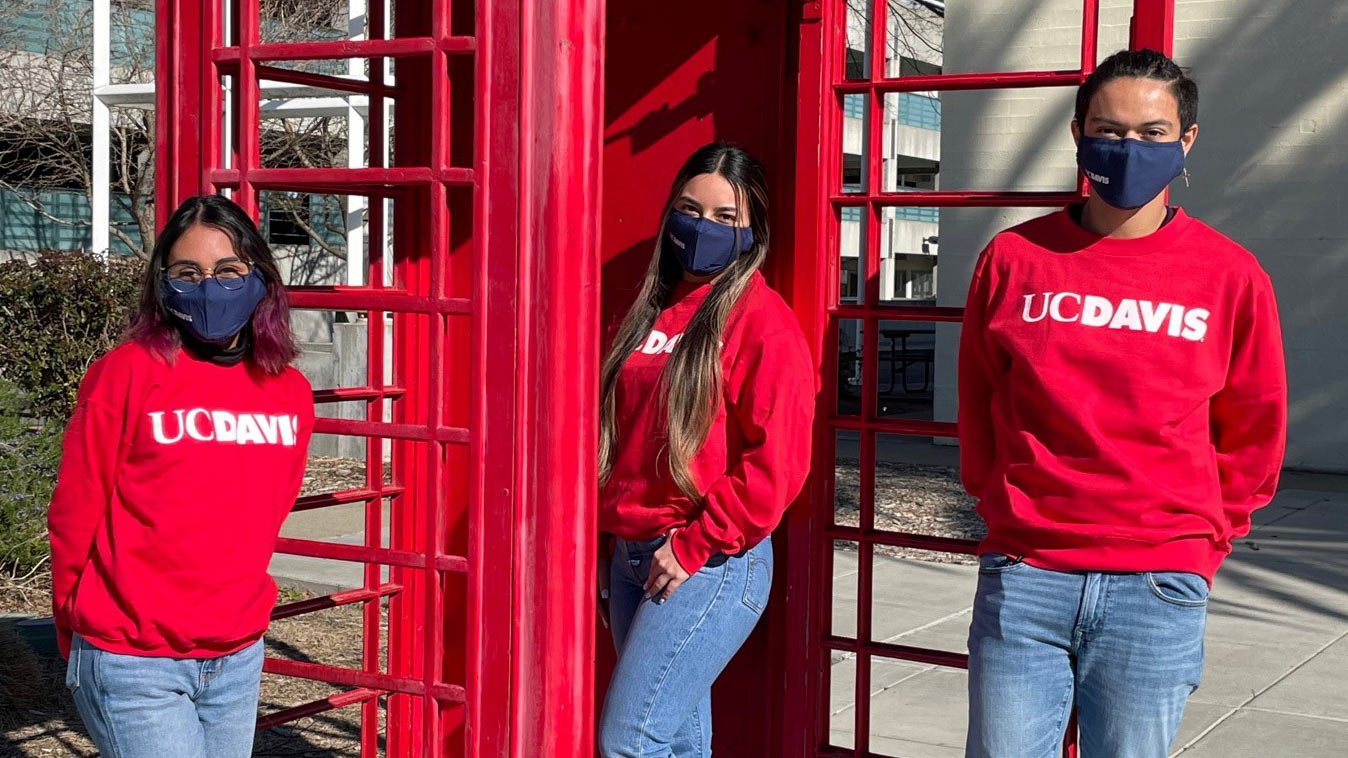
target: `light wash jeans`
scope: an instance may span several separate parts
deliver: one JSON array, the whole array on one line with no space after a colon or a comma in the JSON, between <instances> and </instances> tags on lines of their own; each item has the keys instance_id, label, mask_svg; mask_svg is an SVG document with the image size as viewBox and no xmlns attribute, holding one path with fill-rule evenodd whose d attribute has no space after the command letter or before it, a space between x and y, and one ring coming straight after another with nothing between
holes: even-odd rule
<instances>
[{"instance_id":1,"label":"light wash jeans","mask_svg":"<svg viewBox=\"0 0 1348 758\"><path fill-rule=\"evenodd\" d=\"M643 598L643 589L655 550L664 543L664 537L644 542L617 541L610 574L610 620L619 659L605 698L599 734L599 754L604 758L708 758L711 754L711 686L759 621L768 600L772 581L773 555L769 538L740 556L719 558L690 577L663 605Z\"/></svg>"},{"instance_id":2,"label":"light wash jeans","mask_svg":"<svg viewBox=\"0 0 1348 758\"><path fill-rule=\"evenodd\" d=\"M73 639L67 673L67 685L72 692L87 731L104 758L246 758L252 755L264 646L261 640L231 655L209 659L179 659L115 654L100 650L76 635Z\"/></svg>"},{"instance_id":3,"label":"light wash jeans","mask_svg":"<svg viewBox=\"0 0 1348 758\"><path fill-rule=\"evenodd\" d=\"M1077 707L1082 758L1165 758L1177 732L1188 697L1198 688L1203 668L1206 609L1209 588L1202 576L1177 572L1117 573L1048 571L999 554L982 555L969 639L969 689L970 719L966 755L970 758L1057 758L1073 702Z\"/></svg>"}]
</instances>

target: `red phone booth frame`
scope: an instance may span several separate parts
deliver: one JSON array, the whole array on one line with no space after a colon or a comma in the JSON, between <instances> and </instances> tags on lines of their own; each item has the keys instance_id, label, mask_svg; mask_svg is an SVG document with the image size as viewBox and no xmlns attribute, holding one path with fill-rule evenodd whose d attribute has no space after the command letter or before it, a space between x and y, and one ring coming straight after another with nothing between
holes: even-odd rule
<instances>
[{"instance_id":1,"label":"red phone booth frame","mask_svg":"<svg viewBox=\"0 0 1348 758\"><path fill-rule=\"evenodd\" d=\"M402 757L590 754L591 749L596 366L573 357L598 352L598 234L601 4L596 0L556 4L546 0L397 0L388 19L382 1L369 4L368 40L262 43L258 0L236 0L227 18L223 0L157 1L157 206L161 225L172 208L191 195L227 191L255 219L262 190L368 196L370 240L391 226L391 257L372 244L363 286L291 287L294 308L363 312L368 320L367 375L363 386L316 389L316 403L364 402L363 420L319 419L316 432L367 439L365 486L300 498L296 510L365 503L365 542L360 546L282 538L279 552L365 564L361 588L276 607L275 619L351 604L364 606L360 669L268 658L265 671L347 687L340 694L273 713L258 724L263 729L342 707L361 707L361 756L379 754L379 698L387 699L386 755ZM367 96L371 164L364 168L266 168L261 161L260 83L263 79ZM397 86L278 67L280 61L367 58L372 72L392 58ZM394 132L391 166L381 163L387 99L398 123L419 125ZM392 323L393 382L383 376L386 316ZM380 604L388 599L387 664L380 666ZM231 143L225 146L225 76L231 79ZM382 505L390 504L390 547L381 546ZM392 480L383 477L383 440L391 441ZM391 224L384 212L385 197L396 207Z\"/></svg>"},{"instance_id":2,"label":"red phone booth frame","mask_svg":"<svg viewBox=\"0 0 1348 758\"><path fill-rule=\"evenodd\" d=\"M363 386L320 388L318 403L365 402L363 420L322 419L318 431L392 442L392 480L384 481L380 445L368 445L366 486L302 499L297 510L364 502L367 538L361 547L282 539L282 552L366 564L359 589L278 607L277 619L351 603L364 606L360 669L269 659L267 671L347 686L339 695L271 714L261 729L344 706L362 708L361 755L378 754L378 699L387 698L387 756L589 756L592 748L594 626L593 593L596 364L575 357L598 354L598 248L603 4L598 0L395 0L392 19L371 2L368 42L261 43L258 0L237 0L226 19L223 0L157 0L157 209L170 209L190 195L227 190L252 214L264 189L392 198L392 255L371 255L363 287L294 287L296 308L365 312L369 325L393 321L393 382L378 370L389 349L379 328L368 329L368 375ZM1098 0L1083 0L1082 66L1076 70L885 78L880 54L865 81L840 76L845 32L843 0L794 1L786 19L798 39L782 89L795 97L793 152L779 181L792 205L790 270L775 272L825 367L835 360L838 318L864 321L862 414L841 418L827 401L836 396L836 371L827 370L814 443L817 461L831 462L836 429L862 432L861 527L833 524L832 466L823 464L784 528L784 592L767 618L773 693L733 704L738 710L772 708L769 753L795 758L869 755L869 658L887 657L963 667L963 656L870 641L871 555L876 544L970 553L971 543L874 529L875 434L954 436L952 423L879 419L875 406L879 320L959 321L959 308L885 306L879 303L879 212L889 206L1053 206L1080 193L878 192L881 98L892 92L1076 85L1094 66ZM392 98L397 122L428 127L397 130L391 164L357 169L262 168L258 84L264 79L366 95L372 146L388 135L381 102ZM828 747L828 654L836 649L858 656L856 740L852 749ZM871 102L866 193L841 195L841 97L862 94ZM837 211L846 205L866 208L865 300L859 306L838 299ZM854 540L861 551L856 637L830 634L833 539ZM280 68L281 60L343 59L394 60L395 87ZM1174 0L1134 0L1133 45L1170 51ZM223 76L233 77L231 145L223 145ZM388 669L379 667L380 602L389 602ZM872 50L883 50L885 1L874 4ZM380 545L381 505L391 504L391 547ZM388 223L380 203L369 204L371 239ZM382 39L393 20L398 38Z\"/></svg>"},{"instance_id":3,"label":"red phone booth frame","mask_svg":"<svg viewBox=\"0 0 1348 758\"><path fill-rule=\"evenodd\" d=\"M1058 207L1082 198L1088 189L1083 179L1074 192L920 191L884 192L881 183L881 144L885 94L904 92L1078 86L1096 68L1099 0L1082 0L1081 57L1078 69L886 77L887 0L869 0L869 69L863 79L846 79L841 65L846 48L846 8L843 0L824 0L805 4L800 35L801 70L796 188L797 240L814 240L812 265L799 261L794 274L795 308L823 359L822 388L814 439L815 476L808 494L809 513L789 520L790 543L811 559L790 565L791 622L787 661L807 661L802 675L787 684L807 694L788 700L783 725L799 724L785 742L784 754L800 758L880 756L870 751L871 658L900 660L967 669L967 654L872 641L873 554L876 544L974 555L977 542L876 528L874 519L876 434L954 438L958 433L954 422L881 418L876 412L880 321L960 322L964 308L881 304L879 278L881 213L886 207ZM848 652L856 657L854 741L850 749L829 743L830 652ZM859 527L835 523L833 461L838 430L860 432ZM834 540L848 540L859 547L855 637L838 636L831 631ZM843 303L840 297L839 212L846 207L863 208L865 290L860 304ZM856 319L863 324L860 414L844 415L837 413L838 373L829 362L837 360L840 319ZM845 95L864 95L868 100L863 192L842 193L842 102ZM1135 0L1129 46L1172 53L1174 0ZM1076 756L1074 727L1068 727L1063 754ZM812 292L813 300L798 297Z\"/></svg>"}]
</instances>

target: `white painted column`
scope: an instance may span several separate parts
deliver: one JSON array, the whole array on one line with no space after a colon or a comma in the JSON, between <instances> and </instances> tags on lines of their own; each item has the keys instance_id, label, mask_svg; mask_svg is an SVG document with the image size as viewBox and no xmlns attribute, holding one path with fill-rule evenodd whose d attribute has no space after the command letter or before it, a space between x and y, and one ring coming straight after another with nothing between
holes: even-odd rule
<instances>
[{"instance_id":1,"label":"white painted column","mask_svg":"<svg viewBox=\"0 0 1348 758\"><path fill-rule=\"evenodd\" d=\"M363 220L366 198L355 195L347 195L345 224L346 230L347 284L353 286L368 285L364 241ZM347 154L347 164L349 168L360 168L365 166L364 156L366 120L363 114L357 109L354 96L348 95L346 111L348 133ZM366 0L348 0L348 39L360 40L365 38L366 16ZM348 60L348 74L354 78L361 78L365 76L363 59L352 59ZM381 72L371 71L371 80L382 80Z\"/></svg>"},{"instance_id":2,"label":"white painted column","mask_svg":"<svg viewBox=\"0 0 1348 758\"><path fill-rule=\"evenodd\" d=\"M91 251L101 259L107 260L110 244L110 108L102 98L103 90L110 85L110 44L111 0L93 0L93 54L92 58L93 88L91 122L92 152L90 204L91 214Z\"/></svg>"}]
</instances>

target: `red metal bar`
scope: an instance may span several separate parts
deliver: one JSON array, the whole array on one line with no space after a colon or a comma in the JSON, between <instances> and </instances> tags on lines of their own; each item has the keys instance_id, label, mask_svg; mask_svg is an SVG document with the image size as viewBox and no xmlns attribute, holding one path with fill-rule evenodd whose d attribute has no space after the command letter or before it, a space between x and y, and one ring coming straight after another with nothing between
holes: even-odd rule
<instances>
[{"instance_id":1,"label":"red metal bar","mask_svg":"<svg viewBox=\"0 0 1348 758\"><path fill-rule=\"evenodd\" d=\"M517 653L513 675L517 702L511 717L513 756L587 756L593 754L595 608L597 399L599 338L599 237L603 108L602 67L604 4L598 0L523 0L521 7L521 113L520 175L519 368L517 435L517 521L530 527L518 530L512 547L519 563L513 600L517 621Z\"/></svg>"},{"instance_id":2,"label":"red metal bar","mask_svg":"<svg viewBox=\"0 0 1348 758\"><path fill-rule=\"evenodd\" d=\"M1085 78L1078 70L1061 71L1041 71L945 74L899 77L872 81L856 80L844 80L833 85L834 91L839 94L871 93L884 94L901 92L1031 88L1061 86L1078 86Z\"/></svg>"},{"instance_id":3,"label":"red metal bar","mask_svg":"<svg viewBox=\"0 0 1348 758\"><path fill-rule=\"evenodd\" d=\"M201 48L206 44L201 2L194 0L156 0L156 38L155 55L158 86L155 95L156 124L155 129L157 176L155 191L156 227L162 227L175 207L198 191L202 158L201 122L203 79Z\"/></svg>"},{"instance_id":4,"label":"red metal bar","mask_svg":"<svg viewBox=\"0 0 1348 758\"><path fill-rule=\"evenodd\" d=\"M466 315L472 313L472 303L466 299L446 298L438 300L399 289L386 288L354 287L340 286L299 286L289 288L291 308L298 309L343 310L363 310L379 308L389 312L430 314L434 313Z\"/></svg>"},{"instance_id":5,"label":"red metal bar","mask_svg":"<svg viewBox=\"0 0 1348 758\"><path fill-rule=\"evenodd\" d=\"M860 656L870 656L911 661L954 668L967 668L967 655L954 652L876 642L868 642L857 639L838 637L826 637L821 644L827 649L854 653Z\"/></svg>"},{"instance_id":6,"label":"red metal bar","mask_svg":"<svg viewBox=\"0 0 1348 758\"><path fill-rule=\"evenodd\" d=\"M384 389L380 389L373 387L341 387L316 390L313 391L315 404L322 404L353 401L358 400L377 400L387 398L396 398L406 393L405 389L395 387Z\"/></svg>"},{"instance_id":7,"label":"red metal bar","mask_svg":"<svg viewBox=\"0 0 1348 758\"><path fill-rule=\"evenodd\" d=\"M461 556L444 554L435 557L435 566L438 570L443 571L461 573L465 573L469 571L469 563L468 559Z\"/></svg>"},{"instance_id":8,"label":"red metal bar","mask_svg":"<svg viewBox=\"0 0 1348 758\"><path fill-rule=\"evenodd\" d=\"M1130 32L1130 49L1152 49L1169 56L1173 56L1174 20L1174 0L1135 0Z\"/></svg>"},{"instance_id":9,"label":"red metal bar","mask_svg":"<svg viewBox=\"0 0 1348 758\"><path fill-rule=\"evenodd\" d=\"M379 437L391 439L413 441L433 441L442 443L465 444L470 440L471 432L467 429L451 427L441 427L434 429L418 424L406 424L379 422L371 422L363 420L319 417L315 423L315 432L319 433L369 437Z\"/></svg>"},{"instance_id":10,"label":"red metal bar","mask_svg":"<svg viewBox=\"0 0 1348 758\"><path fill-rule=\"evenodd\" d=\"M922 191L863 194L840 194L831 196L828 201L840 207L869 203L876 206L893 207L935 207L948 206L971 207L1056 207L1080 200L1079 196L1073 192L1000 192L975 190L971 191Z\"/></svg>"},{"instance_id":11,"label":"red metal bar","mask_svg":"<svg viewBox=\"0 0 1348 758\"><path fill-rule=\"evenodd\" d=\"M832 539L837 539L935 551L971 555L976 554L978 541L917 534L836 525L826 529L826 534Z\"/></svg>"},{"instance_id":12,"label":"red metal bar","mask_svg":"<svg viewBox=\"0 0 1348 758\"><path fill-rule=\"evenodd\" d=\"M953 438L957 436L956 423L911 419L876 419L866 420L856 417L835 415L827 420L834 429L844 429L856 431L916 436L948 437Z\"/></svg>"},{"instance_id":13,"label":"red metal bar","mask_svg":"<svg viewBox=\"0 0 1348 758\"><path fill-rule=\"evenodd\" d=\"M847 304L830 306L827 312L834 317L845 319L863 319L877 315L885 320L959 323L962 319L963 309L958 307L907 305L890 305L882 303L873 307Z\"/></svg>"},{"instance_id":14,"label":"red metal bar","mask_svg":"<svg viewBox=\"0 0 1348 758\"><path fill-rule=\"evenodd\" d=\"M369 78L381 86L370 94L366 117L368 139L368 167L384 168L385 122L385 58L375 57L369 60ZM386 228L385 207L386 199L382 196L367 197L366 287L384 292L385 264L384 240ZM386 393L385 358L385 304L381 303L367 313L367 386ZM381 606L368 602L362 609L362 667L366 672L380 673ZM377 701L371 700L362 705L361 734L361 758L376 758L379 751L379 710ZM384 482L384 440L366 439L366 486L377 492L388 492ZM366 502L365 515L365 547L374 549L382 544L383 518L383 499ZM384 0L367 1L368 37L376 41L385 38L387 22ZM365 564L363 581L366 588L377 587L381 581L382 567L375 564ZM366 421L382 423L385 419L385 402L371 402L366 409Z\"/></svg>"},{"instance_id":15,"label":"red metal bar","mask_svg":"<svg viewBox=\"0 0 1348 758\"><path fill-rule=\"evenodd\" d=\"M1083 79L1095 70L1098 55L1099 19L1099 0L1083 0L1083 14L1080 68Z\"/></svg>"},{"instance_id":16,"label":"red metal bar","mask_svg":"<svg viewBox=\"0 0 1348 758\"><path fill-rule=\"evenodd\" d=\"M223 0L201 0L204 16L200 22L202 44L199 50L194 51L198 58L199 89L201 93L200 110L200 143L201 155L196 165L190 166L198 175L196 194L207 194L216 191L209 181L209 168L222 165L223 139L223 100L224 92L220 75L210 59L211 51L223 44ZM164 114L161 109L156 114Z\"/></svg>"},{"instance_id":17,"label":"red metal bar","mask_svg":"<svg viewBox=\"0 0 1348 758\"><path fill-rule=\"evenodd\" d=\"M501 71L520 71L520 3L509 2L478 2L475 8L479 47L474 82L474 174L480 183L474 195L471 222L477 230L491 229L491 234L473 235L473 290L475 332L472 336L472 362L482 373L474 377L472 423L480 432L471 442L469 519L476 527L468 533L470 570L469 623L464 644L476 654L467 658L465 675L470 699L466 709L477 716L473 725L476 737L469 750L469 758L494 758L511 754L512 707L514 602L515 580L514 535L520 490L516 487L517 371L517 289L519 256L520 162L520 77L498 76ZM512 160L497 160L491 156L512 156Z\"/></svg>"},{"instance_id":18,"label":"red metal bar","mask_svg":"<svg viewBox=\"0 0 1348 758\"><path fill-rule=\"evenodd\" d=\"M291 511L296 512L315 509L356 502L376 502L383 498L392 496L402 493L401 488L379 489L369 487L365 488L352 489L303 497L297 500Z\"/></svg>"},{"instance_id":19,"label":"red metal bar","mask_svg":"<svg viewBox=\"0 0 1348 758\"><path fill-rule=\"evenodd\" d=\"M424 569L426 565L426 556L415 551L359 546L283 537L277 540L276 552L286 554L352 562L375 563L382 565Z\"/></svg>"},{"instance_id":20,"label":"red metal bar","mask_svg":"<svg viewBox=\"0 0 1348 758\"><path fill-rule=\"evenodd\" d=\"M442 684L428 689L419 679L373 674L358 670L306 662L267 658L262 669L267 673L289 676L343 686L364 687L409 695L422 696L429 694L432 698L445 702L462 703L466 695L462 687Z\"/></svg>"},{"instance_id":21,"label":"red metal bar","mask_svg":"<svg viewBox=\"0 0 1348 758\"><path fill-rule=\"evenodd\" d=\"M281 725L353 705L375 700L385 693L378 689L358 688L349 691L338 693L322 699L276 712L257 719L256 731L265 731Z\"/></svg>"},{"instance_id":22,"label":"red metal bar","mask_svg":"<svg viewBox=\"0 0 1348 758\"><path fill-rule=\"evenodd\" d=\"M443 677L444 649L444 583L436 576L428 578L423 587L424 616L422 658L422 679L429 690ZM426 554L433 563L443 554L446 529L446 505L444 494L445 451L439 444L430 444L425 449L429 507L425 511ZM427 193L430 248L429 267L429 291L431 299L438 302L447 295L444 280L448 254L448 211L445 186L436 183ZM435 170L448 167L449 122L447 61L438 53L432 56L430 79L430 164ZM446 326L444 317L438 314L430 316L430 340L427 346L430 371L427 389L430 400L427 424L430 429L438 428L445 416ZM424 750L433 755L441 749L442 711L434 700L426 698L423 702L422 734ZM448 16L445 0L431 0L431 22L433 35ZM453 745L450 754L460 754L464 746Z\"/></svg>"},{"instance_id":23,"label":"red metal bar","mask_svg":"<svg viewBox=\"0 0 1348 758\"><path fill-rule=\"evenodd\" d=\"M235 63L246 58L256 62L387 57L398 58L426 55L438 51L460 54L473 53L476 41L470 37L452 38L439 43L428 37L401 37L396 39L342 40L257 44L250 45L247 55L243 51L243 46L221 48L214 52L213 59L218 63Z\"/></svg>"},{"instance_id":24,"label":"red metal bar","mask_svg":"<svg viewBox=\"0 0 1348 758\"><path fill-rule=\"evenodd\" d=\"M280 538L277 543L276 552L288 554L353 562L371 563L408 568L426 569L429 561L431 567L442 571L460 573L468 571L467 559L461 556L442 555L432 558L421 553L412 551L340 544L291 538Z\"/></svg>"},{"instance_id":25,"label":"red metal bar","mask_svg":"<svg viewBox=\"0 0 1348 758\"><path fill-rule=\"evenodd\" d=\"M328 595L294 602L273 608L270 620L275 621L317 611L326 610L360 602L366 602L394 594L402 590L400 585L389 583L371 589L361 588L333 593Z\"/></svg>"},{"instance_id":26,"label":"red metal bar","mask_svg":"<svg viewBox=\"0 0 1348 758\"><path fill-rule=\"evenodd\" d=\"M235 0L236 15L234 40L242 57L238 63L238 75L234 78L235 152L233 166L239 177L234 199L248 214L256 219L259 213L257 188L251 181L251 173L257 171L261 165L260 140L260 110L259 85L254 68L255 64L248 54L258 45L260 37L260 0Z\"/></svg>"},{"instance_id":27,"label":"red metal bar","mask_svg":"<svg viewBox=\"0 0 1348 758\"><path fill-rule=\"evenodd\" d=\"M377 91L383 96L391 98L396 96L396 90L373 81L341 77L262 65L258 65L254 69L261 80L295 84L342 92L370 95Z\"/></svg>"},{"instance_id":28,"label":"red metal bar","mask_svg":"<svg viewBox=\"0 0 1348 758\"><path fill-rule=\"evenodd\" d=\"M426 167L398 167L394 168L281 168L253 169L246 173L247 178L259 188L333 194L379 194L380 190L410 187L423 187L439 182L459 186L471 186L473 182L472 170L462 168L445 168L437 170ZM220 186L237 185L246 174L231 170L211 171L211 181Z\"/></svg>"}]
</instances>

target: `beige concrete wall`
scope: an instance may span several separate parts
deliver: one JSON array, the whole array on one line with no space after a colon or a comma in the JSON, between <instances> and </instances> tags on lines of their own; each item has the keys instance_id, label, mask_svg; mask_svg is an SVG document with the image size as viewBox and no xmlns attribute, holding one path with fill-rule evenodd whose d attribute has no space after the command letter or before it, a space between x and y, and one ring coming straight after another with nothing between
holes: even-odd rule
<instances>
[{"instance_id":1,"label":"beige concrete wall","mask_svg":"<svg viewBox=\"0 0 1348 758\"><path fill-rule=\"evenodd\" d=\"M1175 57L1200 84L1200 136L1188 163L1192 186L1174 185L1172 200L1253 251L1274 280L1283 317L1291 391L1288 467L1348 472L1348 223L1348 4L1335 0L1271 3L1261 0L1177 0ZM1075 164L1069 131L1072 92L1064 89L944 94L941 189L1057 190L1071 185ZM996 3L950 3L945 34L946 71L1005 70L1074 67L1078 52L1080 1L1009 0ZM993 232L1041 211L949 209L941 217L942 304L961 305L975 257ZM954 329L943 329L938 350L936 416L954 418ZM1125 45L1132 2L1102 1L1100 57Z\"/></svg>"}]
</instances>

